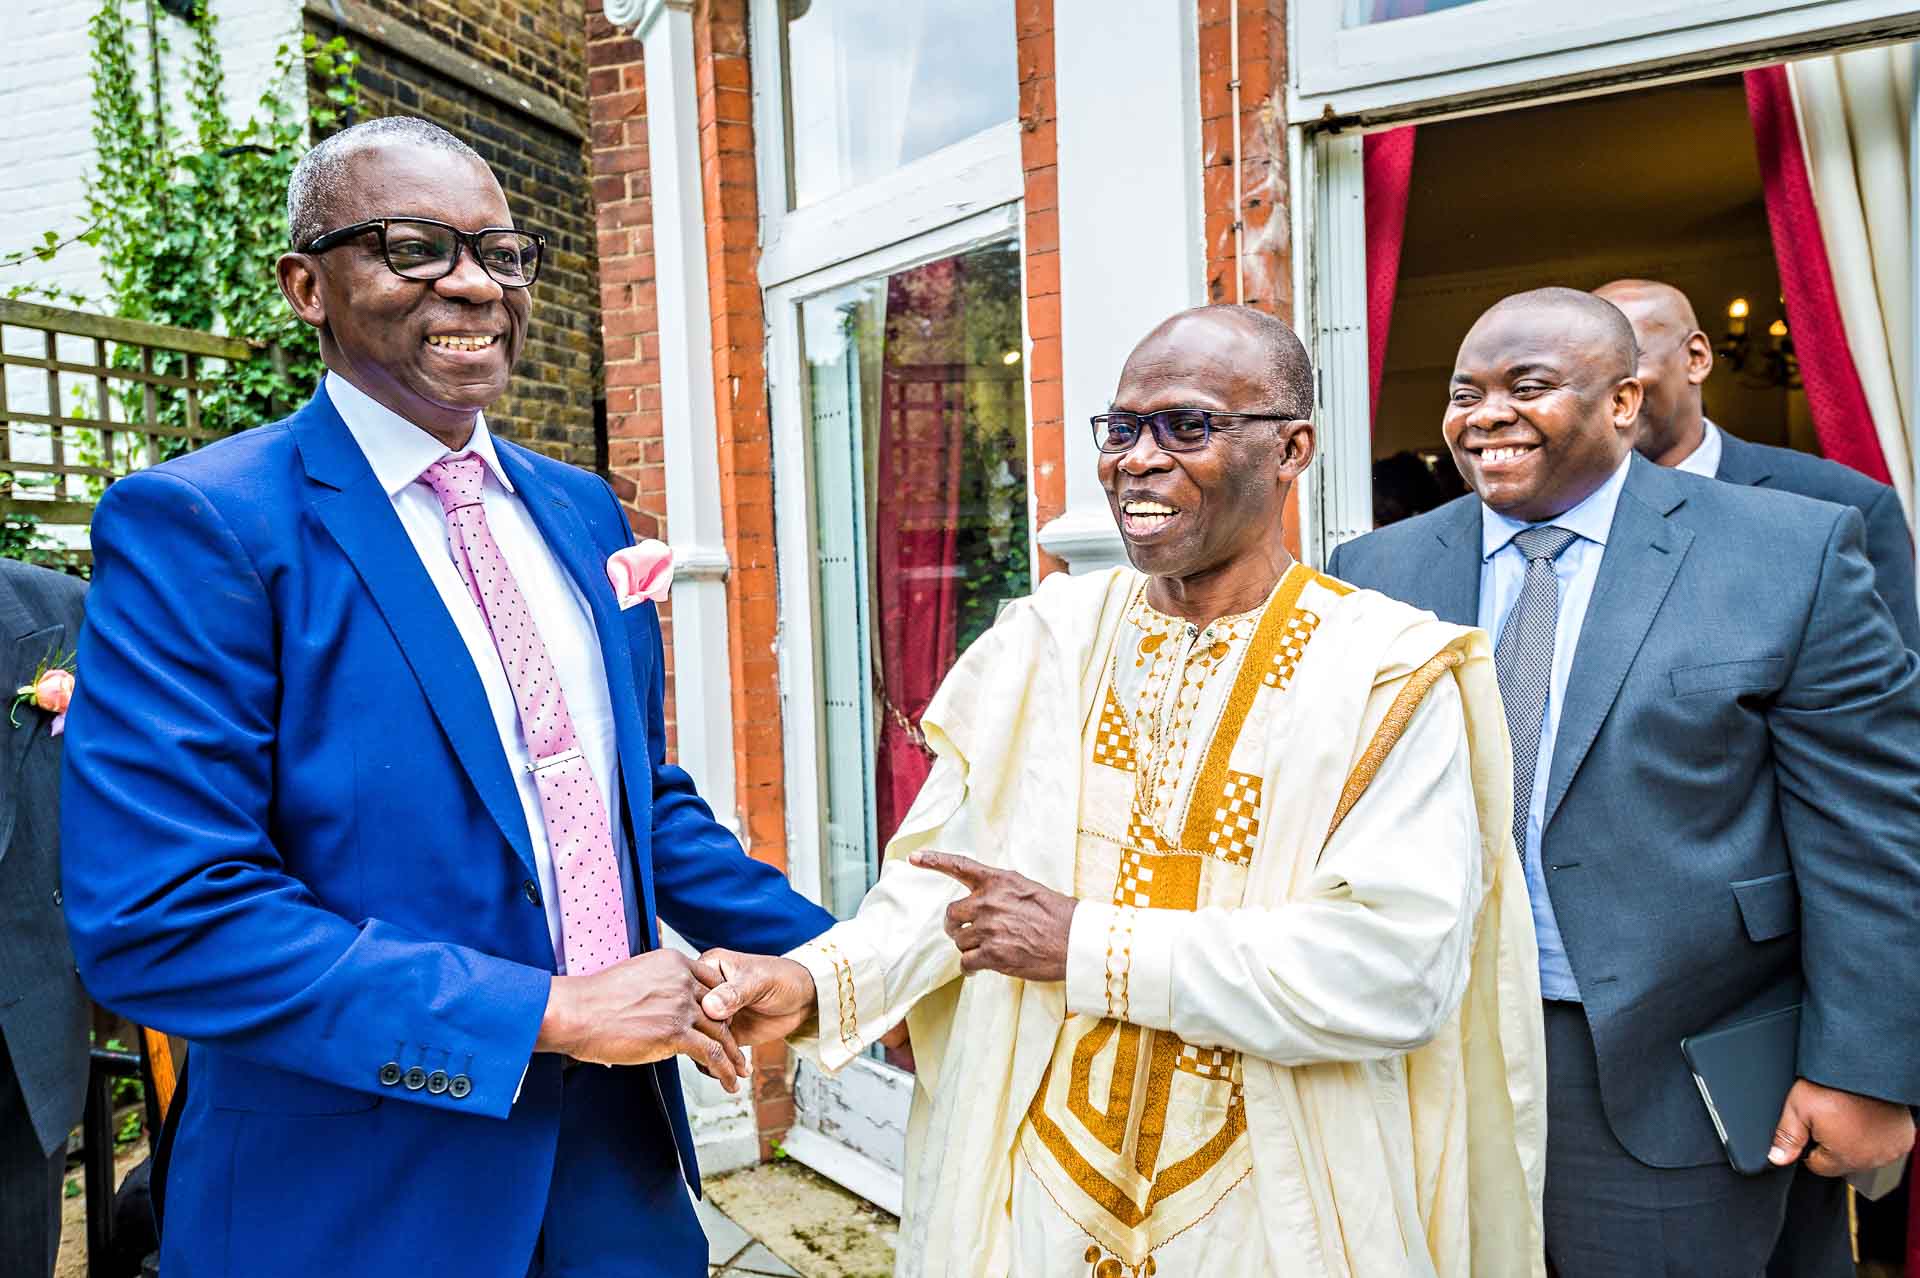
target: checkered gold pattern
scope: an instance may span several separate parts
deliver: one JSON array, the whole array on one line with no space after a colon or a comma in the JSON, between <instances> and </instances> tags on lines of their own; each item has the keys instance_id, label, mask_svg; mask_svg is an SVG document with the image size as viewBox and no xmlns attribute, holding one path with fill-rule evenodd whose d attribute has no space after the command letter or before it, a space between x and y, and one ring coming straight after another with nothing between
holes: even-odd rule
<instances>
[{"instance_id":1,"label":"checkered gold pattern","mask_svg":"<svg viewBox=\"0 0 1920 1278\"><path fill-rule=\"evenodd\" d=\"M1258 839L1262 778L1246 773L1229 771L1207 835L1207 853L1236 865L1249 865Z\"/></svg>"},{"instance_id":2,"label":"checkered gold pattern","mask_svg":"<svg viewBox=\"0 0 1920 1278\"><path fill-rule=\"evenodd\" d=\"M1126 712L1122 709L1111 686L1109 684L1096 729L1096 735L1091 762L1127 772L1137 772L1137 761L1132 732Z\"/></svg>"},{"instance_id":3,"label":"checkered gold pattern","mask_svg":"<svg viewBox=\"0 0 1920 1278\"><path fill-rule=\"evenodd\" d=\"M1262 682L1265 687L1283 690L1290 684L1308 643L1321 620L1318 614L1301 606L1287 617L1269 667L1263 674Z\"/></svg>"},{"instance_id":4,"label":"checkered gold pattern","mask_svg":"<svg viewBox=\"0 0 1920 1278\"><path fill-rule=\"evenodd\" d=\"M1205 1048L1182 1042L1180 1053L1175 1059L1175 1067L1181 1071L1211 1080L1231 1081L1236 1054L1230 1050L1214 1048Z\"/></svg>"}]
</instances>

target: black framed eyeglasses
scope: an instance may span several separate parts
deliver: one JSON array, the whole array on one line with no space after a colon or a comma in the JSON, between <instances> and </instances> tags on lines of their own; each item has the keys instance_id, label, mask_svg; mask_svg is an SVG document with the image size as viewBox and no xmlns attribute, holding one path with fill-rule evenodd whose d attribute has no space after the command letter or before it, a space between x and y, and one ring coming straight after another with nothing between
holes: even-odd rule
<instances>
[{"instance_id":1,"label":"black framed eyeglasses","mask_svg":"<svg viewBox=\"0 0 1920 1278\"><path fill-rule=\"evenodd\" d=\"M1143 426L1150 428L1157 445L1165 452L1193 452L1205 448L1217 427L1215 423L1227 419L1287 421L1296 419L1280 414L1233 413L1193 408L1173 408L1146 414L1118 411L1092 416L1091 423L1097 448L1103 453L1122 454L1131 450L1139 439Z\"/></svg>"},{"instance_id":2,"label":"black framed eyeglasses","mask_svg":"<svg viewBox=\"0 0 1920 1278\"><path fill-rule=\"evenodd\" d=\"M528 288L538 276L545 240L543 235L512 228L490 227L468 232L437 220L421 218L378 218L329 231L313 239L300 251L317 255L368 233L378 233L382 255L391 272L403 278L425 283L449 276L457 267L462 249L469 251L490 277L505 287Z\"/></svg>"}]
</instances>

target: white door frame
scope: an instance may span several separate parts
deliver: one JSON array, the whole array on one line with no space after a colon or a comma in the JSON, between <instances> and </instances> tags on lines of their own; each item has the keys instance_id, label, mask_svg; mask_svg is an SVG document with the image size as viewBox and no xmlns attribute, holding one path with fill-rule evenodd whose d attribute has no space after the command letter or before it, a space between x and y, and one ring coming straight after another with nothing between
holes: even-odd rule
<instances>
[{"instance_id":1,"label":"white door frame","mask_svg":"<svg viewBox=\"0 0 1920 1278\"><path fill-rule=\"evenodd\" d=\"M823 900L823 832L825 828L820 620L813 513L815 501L800 312L805 299L865 279L890 274L996 242L1021 242L1021 203L1015 200L767 289L765 309L768 325L768 376L773 443L774 523L779 586L777 655L780 669L789 878L796 890L816 901ZM831 1078L802 1062L795 1083L797 1123L782 1144L788 1154L897 1214L900 1208L905 1132L913 1081L902 1070L862 1057Z\"/></svg>"}]
</instances>

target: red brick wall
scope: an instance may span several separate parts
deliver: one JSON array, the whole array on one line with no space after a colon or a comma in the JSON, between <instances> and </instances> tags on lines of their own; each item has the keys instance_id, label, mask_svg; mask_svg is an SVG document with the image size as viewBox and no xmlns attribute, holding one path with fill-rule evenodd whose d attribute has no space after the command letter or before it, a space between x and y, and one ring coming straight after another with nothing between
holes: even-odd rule
<instances>
[{"instance_id":1,"label":"red brick wall","mask_svg":"<svg viewBox=\"0 0 1920 1278\"><path fill-rule=\"evenodd\" d=\"M592 181L599 266L599 298L604 356L608 478L622 501L637 536L667 540L665 475L660 406L659 326L654 285L653 224L649 182L645 83L641 43L605 21L602 0L586 0L588 91L591 131ZM665 601L660 606L666 646L666 708L670 750L677 742L673 700L671 608Z\"/></svg>"},{"instance_id":2,"label":"red brick wall","mask_svg":"<svg viewBox=\"0 0 1920 1278\"><path fill-rule=\"evenodd\" d=\"M1064 410L1062 372L1053 0L1015 0L1018 41L1019 110L1022 132L1022 161L1025 174L1025 256L1026 316L1030 353L1027 365L1031 399L1029 460L1034 529L1041 529L1065 509ZM1035 559L1035 579L1066 567L1058 558L1040 550Z\"/></svg>"},{"instance_id":3,"label":"red brick wall","mask_svg":"<svg viewBox=\"0 0 1920 1278\"><path fill-rule=\"evenodd\" d=\"M773 521L772 446L765 352L765 320L758 277L758 214L746 0L700 0L692 11L713 350L720 491L730 568L727 585L737 799L750 855L785 870L787 861L783 748L777 662L778 598ZM793 1120L793 1103L785 1081L785 1050L762 1048L755 1055L755 1091L764 1158Z\"/></svg>"},{"instance_id":4,"label":"red brick wall","mask_svg":"<svg viewBox=\"0 0 1920 1278\"><path fill-rule=\"evenodd\" d=\"M1285 117L1285 25L1283 0L1197 0L1200 98L1207 290L1210 303L1242 301L1290 320L1292 308ZM1230 8L1239 5L1240 107L1236 136L1242 152L1239 198L1232 187L1236 122L1232 117ZM1242 222L1241 296L1236 299L1234 222Z\"/></svg>"}]
</instances>

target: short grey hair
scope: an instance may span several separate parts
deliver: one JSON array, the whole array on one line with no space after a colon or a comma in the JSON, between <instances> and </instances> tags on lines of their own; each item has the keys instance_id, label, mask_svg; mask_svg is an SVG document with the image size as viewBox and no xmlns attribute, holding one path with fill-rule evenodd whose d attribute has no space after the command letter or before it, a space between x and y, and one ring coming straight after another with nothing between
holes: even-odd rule
<instances>
[{"instance_id":1,"label":"short grey hair","mask_svg":"<svg viewBox=\"0 0 1920 1278\"><path fill-rule=\"evenodd\" d=\"M328 230L348 180L353 157L360 152L389 144L410 145L463 155L484 166L485 161L472 147L441 126L420 118L408 116L385 116L359 123L330 136L311 148L298 162L290 178L287 193L287 213L291 246L297 251Z\"/></svg>"}]
</instances>

